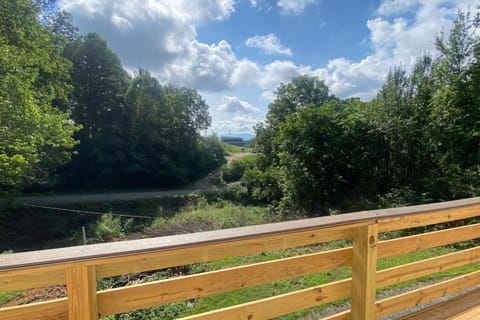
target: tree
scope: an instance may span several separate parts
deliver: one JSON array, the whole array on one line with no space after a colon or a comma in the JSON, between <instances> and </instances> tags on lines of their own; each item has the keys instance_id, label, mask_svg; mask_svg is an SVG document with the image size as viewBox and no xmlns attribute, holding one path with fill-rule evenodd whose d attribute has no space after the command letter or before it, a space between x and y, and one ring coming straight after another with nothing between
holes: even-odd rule
<instances>
[{"instance_id":1,"label":"tree","mask_svg":"<svg viewBox=\"0 0 480 320\"><path fill-rule=\"evenodd\" d=\"M164 89L159 83L147 70L139 69L130 83L125 95L126 109L126 124L127 158L124 171L129 181L133 181L139 184L159 184L159 180L163 179L168 180L167 185L175 175L174 162L171 158L170 149L171 137L175 124L175 112L174 107L166 104L167 97Z\"/></svg>"},{"instance_id":2,"label":"tree","mask_svg":"<svg viewBox=\"0 0 480 320\"><path fill-rule=\"evenodd\" d=\"M79 37L65 48L65 55L73 64L71 71L71 82L74 88L71 94L69 105L63 107L71 111L73 121L83 127L75 134L80 143L76 149L78 155L74 157L72 163L66 168L65 173L69 180L78 185L85 184L89 185L105 183L109 184L121 167L125 157L125 147L123 139L125 105L123 99L129 80L129 76L123 68L119 59L108 47L105 41L98 34L90 33Z\"/></svg>"},{"instance_id":3,"label":"tree","mask_svg":"<svg viewBox=\"0 0 480 320\"><path fill-rule=\"evenodd\" d=\"M329 208L337 208L364 198L377 194L381 187L381 175L383 171L380 154L378 149L381 138L374 129L369 119L366 104L357 99L331 100L318 107L311 105L292 114L280 125L279 133L275 138L279 160L279 168L281 172L283 193L281 203L286 209L311 215L318 215L327 214Z\"/></svg>"},{"instance_id":4,"label":"tree","mask_svg":"<svg viewBox=\"0 0 480 320\"><path fill-rule=\"evenodd\" d=\"M19 188L33 184L47 184L53 182L55 169L70 159L70 149L76 144L72 136L77 127L69 119L68 113L64 113L55 108L55 101L66 101L67 95L71 88L68 83L68 70L71 64L59 55L51 35L37 20L39 7L26 0L6 1L0 13L0 72L2 76L0 80L0 186L4 188Z\"/></svg>"},{"instance_id":5,"label":"tree","mask_svg":"<svg viewBox=\"0 0 480 320\"><path fill-rule=\"evenodd\" d=\"M431 188L436 190L437 196L450 197L464 197L475 193L480 186L477 181L480 174L480 101L478 94L480 89L478 49L480 45L478 34L478 17L473 17L468 13L459 12L452 29L448 37L438 37L435 42L440 55L435 62L434 70L435 82L435 93L432 99L433 108L431 116L431 136L433 151L437 157L437 167L435 175L442 178L432 181Z\"/></svg>"},{"instance_id":6,"label":"tree","mask_svg":"<svg viewBox=\"0 0 480 320\"><path fill-rule=\"evenodd\" d=\"M420 193L425 186L425 180L434 164L430 139L429 125L432 106L431 101L433 94L432 58L428 56L423 56L417 60L409 76L403 67L396 67L390 71L382 88L372 103L375 109L372 118L379 133L383 138L384 142L381 146L385 170L384 183L386 190L393 189L406 188Z\"/></svg>"},{"instance_id":7,"label":"tree","mask_svg":"<svg viewBox=\"0 0 480 320\"><path fill-rule=\"evenodd\" d=\"M315 77L311 77L304 75L292 79L288 84L281 84L276 92L276 98L269 106L269 110L267 116L268 125L275 126L284 121L288 115L296 111L297 109L304 108L310 105L320 106L330 98L328 94L328 88L324 82Z\"/></svg>"},{"instance_id":8,"label":"tree","mask_svg":"<svg viewBox=\"0 0 480 320\"><path fill-rule=\"evenodd\" d=\"M187 182L206 173L223 162L223 151L220 163L217 158L220 150L214 140L199 137L200 133L210 125L210 116L208 112L208 107L200 95L195 90L170 86L162 86L148 71L140 69L130 83L125 97L127 108L126 118L127 122L128 159L125 168L125 175L140 183L169 185ZM206 146L211 146L210 152Z\"/></svg>"},{"instance_id":9,"label":"tree","mask_svg":"<svg viewBox=\"0 0 480 320\"><path fill-rule=\"evenodd\" d=\"M257 168L250 172L248 170L244 180L248 188L254 192L254 196L259 200L276 201L280 200L282 185L282 176L277 168L280 166L279 147L280 140L275 138L279 136L279 129L283 123L290 117L308 107L316 108L320 107L327 101L335 98L328 95L328 88L322 81L317 78L304 75L295 78L286 84L281 84L277 90L275 100L270 104L266 122L255 127L256 137L256 148L259 154L257 158ZM257 175L263 177L257 181L251 178ZM263 174L255 173L252 171L259 171Z\"/></svg>"}]
</instances>

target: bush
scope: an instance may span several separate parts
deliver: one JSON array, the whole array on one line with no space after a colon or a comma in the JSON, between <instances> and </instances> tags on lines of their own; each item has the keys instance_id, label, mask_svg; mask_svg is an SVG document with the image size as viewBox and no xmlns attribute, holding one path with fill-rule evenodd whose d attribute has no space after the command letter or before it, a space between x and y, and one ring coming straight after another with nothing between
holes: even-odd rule
<instances>
[{"instance_id":1,"label":"bush","mask_svg":"<svg viewBox=\"0 0 480 320\"><path fill-rule=\"evenodd\" d=\"M260 224L269 222L269 217L266 208L238 206L226 201L220 201L211 205L202 202L199 204L186 209L173 217L169 218L161 218L157 219L153 222L150 230L145 233L159 236L177 234L198 232L210 230L239 227L243 226Z\"/></svg>"},{"instance_id":2,"label":"bush","mask_svg":"<svg viewBox=\"0 0 480 320\"><path fill-rule=\"evenodd\" d=\"M103 241L109 241L115 238L122 237L124 235L121 220L119 217L115 217L111 213L102 215L100 220L97 224L95 230L95 235Z\"/></svg>"},{"instance_id":3,"label":"bush","mask_svg":"<svg viewBox=\"0 0 480 320\"><path fill-rule=\"evenodd\" d=\"M224 167L222 171L221 177L223 182L228 183L239 181L247 170L251 169L255 166L255 162L256 156L252 155L253 156L248 156L234 161Z\"/></svg>"}]
</instances>

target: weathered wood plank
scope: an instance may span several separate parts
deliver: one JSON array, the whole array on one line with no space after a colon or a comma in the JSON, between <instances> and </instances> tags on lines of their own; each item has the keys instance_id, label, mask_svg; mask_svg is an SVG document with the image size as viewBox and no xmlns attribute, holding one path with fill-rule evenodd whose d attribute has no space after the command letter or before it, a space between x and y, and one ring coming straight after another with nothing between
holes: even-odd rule
<instances>
[{"instance_id":1,"label":"weathered wood plank","mask_svg":"<svg viewBox=\"0 0 480 320\"><path fill-rule=\"evenodd\" d=\"M378 258L384 258L409 253L437 247L448 244L475 239L480 237L480 223L449 229L437 231L384 241L380 241L378 245Z\"/></svg>"},{"instance_id":2,"label":"weathered wood plank","mask_svg":"<svg viewBox=\"0 0 480 320\"><path fill-rule=\"evenodd\" d=\"M301 290L268 298L226 308L183 318L179 320L237 320L256 320L269 319L294 312L302 310L347 297L350 293L351 279L348 279L336 282Z\"/></svg>"},{"instance_id":3,"label":"weathered wood plank","mask_svg":"<svg viewBox=\"0 0 480 320\"><path fill-rule=\"evenodd\" d=\"M3 308L0 309L0 319L5 320L68 320L68 305L67 298L63 298L50 301L43 302L25 305Z\"/></svg>"},{"instance_id":4,"label":"weathered wood plank","mask_svg":"<svg viewBox=\"0 0 480 320\"><path fill-rule=\"evenodd\" d=\"M73 267L66 270L68 303L68 310L69 320L91 320L98 319L96 281L95 268L91 266L87 266L80 263L73 266Z\"/></svg>"},{"instance_id":5,"label":"weathered wood plank","mask_svg":"<svg viewBox=\"0 0 480 320\"><path fill-rule=\"evenodd\" d=\"M101 316L110 315L168 303L203 297L213 294L245 288L267 283L314 273L352 264L352 248L346 248L331 251L293 257L210 272L188 276L102 291L98 293L98 309Z\"/></svg>"},{"instance_id":6,"label":"weathered wood plank","mask_svg":"<svg viewBox=\"0 0 480 320\"><path fill-rule=\"evenodd\" d=\"M378 224L375 224L358 228L353 238L353 250L352 273L352 320L373 320L375 316L376 271L377 259Z\"/></svg>"}]
</instances>

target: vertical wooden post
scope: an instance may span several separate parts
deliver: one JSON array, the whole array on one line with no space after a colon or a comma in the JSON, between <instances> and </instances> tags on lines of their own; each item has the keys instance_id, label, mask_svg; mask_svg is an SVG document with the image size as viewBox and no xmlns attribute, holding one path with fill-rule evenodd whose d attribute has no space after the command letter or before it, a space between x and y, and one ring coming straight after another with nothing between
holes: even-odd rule
<instances>
[{"instance_id":1,"label":"vertical wooden post","mask_svg":"<svg viewBox=\"0 0 480 320\"><path fill-rule=\"evenodd\" d=\"M353 251L352 274L352 307L351 320L371 320L375 319L375 305L376 283L377 252L378 232L378 224L359 227L353 238Z\"/></svg>"},{"instance_id":2,"label":"vertical wooden post","mask_svg":"<svg viewBox=\"0 0 480 320\"><path fill-rule=\"evenodd\" d=\"M91 320L98 319L96 288L96 283L95 266L89 266L79 263L75 263L74 266L66 270L67 289L68 299L68 308L69 320Z\"/></svg>"}]
</instances>

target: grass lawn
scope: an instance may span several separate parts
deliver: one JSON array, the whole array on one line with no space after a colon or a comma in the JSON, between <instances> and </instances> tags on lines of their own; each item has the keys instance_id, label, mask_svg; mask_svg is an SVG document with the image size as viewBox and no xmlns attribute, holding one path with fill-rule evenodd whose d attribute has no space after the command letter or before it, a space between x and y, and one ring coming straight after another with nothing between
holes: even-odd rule
<instances>
[{"instance_id":1,"label":"grass lawn","mask_svg":"<svg viewBox=\"0 0 480 320\"><path fill-rule=\"evenodd\" d=\"M7 292L0 292L0 305L4 304L5 303L22 291L11 291Z\"/></svg>"}]
</instances>

